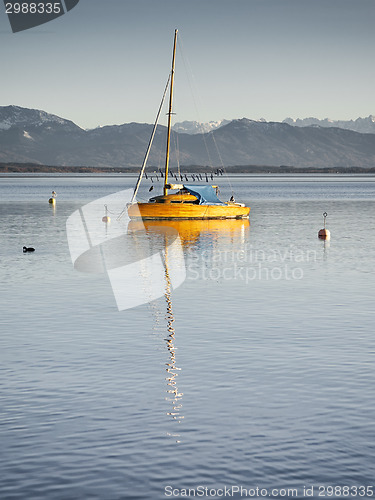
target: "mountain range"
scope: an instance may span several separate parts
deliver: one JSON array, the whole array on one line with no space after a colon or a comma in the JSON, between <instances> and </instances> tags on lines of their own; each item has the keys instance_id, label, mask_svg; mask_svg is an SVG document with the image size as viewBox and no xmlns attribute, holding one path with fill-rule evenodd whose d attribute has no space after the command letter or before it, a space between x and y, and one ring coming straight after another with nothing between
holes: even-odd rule
<instances>
[{"instance_id":1,"label":"mountain range","mask_svg":"<svg viewBox=\"0 0 375 500\"><path fill-rule=\"evenodd\" d=\"M350 120L346 121L342 120L332 120L327 118L322 120L313 117L301 119L294 119L289 117L284 119L282 123L286 123L293 126L304 127L309 126L336 127L351 130L361 133L375 133L375 115L369 115L368 117L362 118L360 117L355 120ZM209 132L214 130L222 126L229 124L231 120L210 121L205 123L194 121L187 121L176 123L173 128L175 131L183 133L194 134ZM264 118L258 120L258 122L267 122Z\"/></svg>"},{"instance_id":2,"label":"mountain range","mask_svg":"<svg viewBox=\"0 0 375 500\"><path fill-rule=\"evenodd\" d=\"M285 165L303 168L344 168L355 167L370 168L375 167L375 130L365 133L334 125L330 126L317 123L311 118L290 123L291 118L281 122L256 121L244 118L225 122L211 122L210 131L203 133L192 133L195 123L189 122L184 124L185 131L177 127L172 136L172 144L179 153L179 161L182 166L196 165L217 167L246 166L254 165L275 166ZM107 168L126 168L139 167L142 163L152 129L150 124L131 123L107 126L85 131L71 121L42 111L14 106L0 107L0 163L35 163L43 165L84 166ZM158 126L148 164L157 168L162 166L165 152L166 130L164 126ZM353 121L359 126L363 119L369 128L375 121L375 117L370 117ZM171 154L171 164L176 161L177 152Z\"/></svg>"},{"instance_id":3,"label":"mountain range","mask_svg":"<svg viewBox=\"0 0 375 500\"><path fill-rule=\"evenodd\" d=\"M375 115L369 115L368 117L362 118L360 117L355 120L350 120L346 121L340 120L332 120L327 118L322 120L313 117L301 119L286 118L282 123L288 123L289 125L303 127L309 126L332 127L336 127L354 131L361 133L375 133Z\"/></svg>"}]
</instances>

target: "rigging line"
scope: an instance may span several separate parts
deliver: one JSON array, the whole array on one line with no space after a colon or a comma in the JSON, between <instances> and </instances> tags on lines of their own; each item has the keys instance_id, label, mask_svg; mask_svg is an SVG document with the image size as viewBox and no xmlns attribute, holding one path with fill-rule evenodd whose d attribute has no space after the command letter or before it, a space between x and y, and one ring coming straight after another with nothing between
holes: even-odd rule
<instances>
[{"instance_id":1,"label":"rigging line","mask_svg":"<svg viewBox=\"0 0 375 500\"><path fill-rule=\"evenodd\" d=\"M160 148L158 150L158 166L157 171L163 170L164 173L165 159L165 152L167 139L166 134L163 134L163 138L160 144ZM163 105L163 113L164 115L164 111L166 116L168 116L168 102L165 101ZM161 125L166 128L167 128L167 126L164 121ZM169 82L171 77L171 76L171 72L169 76Z\"/></svg>"},{"instance_id":2,"label":"rigging line","mask_svg":"<svg viewBox=\"0 0 375 500\"><path fill-rule=\"evenodd\" d=\"M182 37L180 34L178 41L179 46L179 50L185 69L194 105L198 118L199 122L202 123L200 116L196 98L195 99L195 95L197 95L194 75L190 64L188 60L184 55ZM210 165L213 165L210 155L206 139L206 135L211 137L213 141L221 166L225 174L228 183L233 195L233 188L228 174L224 165L222 157L215 138L213 132L213 131L208 132L205 133L202 125L202 136L205 146Z\"/></svg>"},{"instance_id":3,"label":"rigging line","mask_svg":"<svg viewBox=\"0 0 375 500\"><path fill-rule=\"evenodd\" d=\"M158 150L158 154L157 169L158 171L162 170L163 164L162 160L163 156L163 151L161 150L166 149L161 147Z\"/></svg>"},{"instance_id":4,"label":"rigging line","mask_svg":"<svg viewBox=\"0 0 375 500\"><path fill-rule=\"evenodd\" d=\"M176 133L172 130L172 133L173 139L176 155L177 169L179 177L181 175L180 170L180 154L179 145L178 134Z\"/></svg>"},{"instance_id":5,"label":"rigging line","mask_svg":"<svg viewBox=\"0 0 375 500\"><path fill-rule=\"evenodd\" d=\"M163 106L165 98L169 85L171 78L171 74L170 72L167 82L158 111L155 121L153 129L149 142L145 156L143 162L133 194L132 198L130 203L133 203L138 191L143 175L154 138L156 131L159 119ZM119 220L124 214L126 210L126 206L118 217L117 220Z\"/></svg>"},{"instance_id":6,"label":"rigging line","mask_svg":"<svg viewBox=\"0 0 375 500\"><path fill-rule=\"evenodd\" d=\"M171 111L171 139L173 142L174 148L174 152L176 157L176 161L177 171L179 176L181 175L180 170L180 154L179 147L178 134L174 129L175 122L174 117L176 114L175 110L177 106L176 107L176 103L178 103L178 92L177 94L175 90L174 92L173 101L173 108ZM178 78L178 74L176 71L175 73L175 80L176 82ZM177 44L179 40L179 36L177 39Z\"/></svg>"},{"instance_id":7,"label":"rigging line","mask_svg":"<svg viewBox=\"0 0 375 500\"><path fill-rule=\"evenodd\" d=\"M199 123L202 124L202 120L201 119L199 111L199 107L195 95L197 94L196 89L194 85L194 76L189 61L185 58L182 39L181 34L178 40L179 47L179 51L185 70L187 77L187 79L192 97L193 102L196 114L198 118ZM205 147L208 159L209 165L212 166L213 164L210 154L204 131L203 127L201 124L201 133L202 137Z\"/></svg>"},{"instance_id":8,"label":"rigging line","mask_svg":"<svg viewBox=\"0 0 375 500\"><path fill-rule=\"evenodd\" d=\"M222 157L219 149L217 145L215 137L212 130L209 133L211 136L216 148L220 161L222 169L223 169L230 187L233 196L234 192L233 187L228 174L224 165Z\"/></svg>"}]
</instances>

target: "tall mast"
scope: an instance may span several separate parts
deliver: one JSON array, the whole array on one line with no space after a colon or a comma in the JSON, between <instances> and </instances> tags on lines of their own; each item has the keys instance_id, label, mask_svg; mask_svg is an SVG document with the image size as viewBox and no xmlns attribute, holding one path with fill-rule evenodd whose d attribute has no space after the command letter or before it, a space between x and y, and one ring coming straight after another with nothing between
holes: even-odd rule
<instances>
[{"instance_id":1,"label":"tall mast","mask_svg":"<svg viewBox=\"0 0 375 500\"><path fill-rule=\"evenodd\" d=\"M175 30L174 41L171 73L170 90L169 106L168 119L167 145L166 151L165 170L165 175L164 190L163 194L167 196L168 190L167 191L168 176L169 159L170 151L171 124L172 111L173 91L174 79L175 65L175 61L177 36L178 30Z\"/></svg>"}]
</instances>

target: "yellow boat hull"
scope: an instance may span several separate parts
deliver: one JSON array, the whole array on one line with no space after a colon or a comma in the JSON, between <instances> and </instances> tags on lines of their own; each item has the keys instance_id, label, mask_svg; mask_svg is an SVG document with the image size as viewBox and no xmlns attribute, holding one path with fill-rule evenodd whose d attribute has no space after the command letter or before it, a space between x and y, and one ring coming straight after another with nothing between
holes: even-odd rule
<instances>
[{"instance_id":1,"label":"yellow boat hull","mask_svg":"<svg viewBox=\"0 0 375 500\"><path fill-rule=\"evenodd\" d=\"M238 204L214 205L201 205L190 203L159 203L134 203L128 207L128 214L131 219L160 220L177 220L208 219L243 219L249 217L250 208Z\"/></svg>"}]
</instances>

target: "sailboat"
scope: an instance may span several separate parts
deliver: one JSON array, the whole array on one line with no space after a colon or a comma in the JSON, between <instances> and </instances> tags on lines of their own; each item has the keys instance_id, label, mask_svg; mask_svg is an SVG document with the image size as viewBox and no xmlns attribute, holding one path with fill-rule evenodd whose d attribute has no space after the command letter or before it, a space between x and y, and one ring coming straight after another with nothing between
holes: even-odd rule
<instances>
[{"instance_id":1,"label":"sailboat","mask_svg":"<svg viewBox=\"0 0 375 500\"><path fill-rule=\"evenodd\" d=\"M148 146L131 201L127 207L128 214L131 219L158 220L227 219L245 219L249 217L250 208L241 203L237 203L233 200L223 203L217 196L218 187L210 185L172 184L168 182L171 132L171 128L175 67L177 38L178 30L175 29L171 71L167 82ZM156 130L157 124L168 89L169 89L169 103L166 156L165 161L163 194L150 198L148 202L136 202L136 197L145 169L148 157Z\"/></svg>"}]
</instances>

